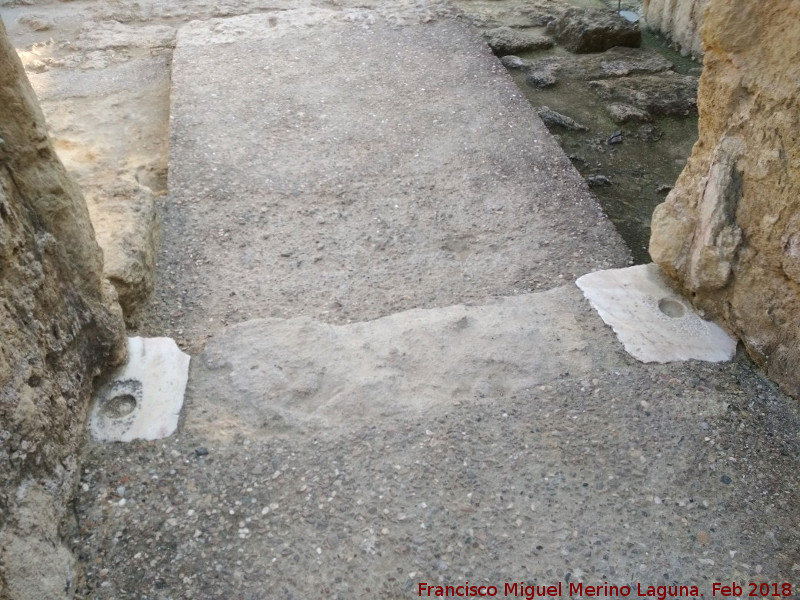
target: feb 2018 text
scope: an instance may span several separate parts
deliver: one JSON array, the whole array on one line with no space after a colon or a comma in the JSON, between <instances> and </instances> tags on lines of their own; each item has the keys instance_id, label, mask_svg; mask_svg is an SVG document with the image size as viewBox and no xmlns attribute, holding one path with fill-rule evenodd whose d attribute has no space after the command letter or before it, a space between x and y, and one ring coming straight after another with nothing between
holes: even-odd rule
<instances>
[{"instance_id":1,"label":"feb 2018 text","mask_svg":"<svg viewBox=\"0 0 800 600\"><path fill-rule=\"evenodd\" d=\"M462 584L448 585L434 585L423 582L418 583L418 597L471 598L498 597L503 598L523 598L530 600L537 598L560 597L566 591L570 597L577 596L585 598L627 598L631 597L664 600L671 598L700 598L706 595L695 585L651 585L640 583L629 585L617 585L606 583L591 585L580 583L541 585L533 585L522 582L490 584L473 584L468 581ZM709 597L789 597L792 593L792 584L788 582L753 582L743 583L712 583Z\"/></svg>"}]
</instances>

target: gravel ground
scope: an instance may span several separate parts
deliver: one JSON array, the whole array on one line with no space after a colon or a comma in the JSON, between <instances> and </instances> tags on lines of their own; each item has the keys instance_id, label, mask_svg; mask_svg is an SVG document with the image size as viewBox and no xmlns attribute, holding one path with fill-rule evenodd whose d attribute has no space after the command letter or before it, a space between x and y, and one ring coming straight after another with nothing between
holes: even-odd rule
<instances>
[{"instance_id":1,"label":"gravel ground","mask_svg":"<svg viewBox=\"0 0 800 600\"><path fill-rule=\"evenodd\" d=\"M79 529L73 544L86 570L77 596L88 598L418 598L418 583L442 584L470 582L503 587L506 582L669 585L693 585L710 597L712 582L796 582L800 561L800 515L796 501L799 415L795 404L758 375L745 357L725 365L693 363L644 367L620 353L614 370L600 370L584 381L565 375L526 393L435 408L422 416L364 426L330 429L311 436L288 433L263 442L241 437L221 444L209 436L178 434L166 441L90 446L86 458L77 510Z\"/></svg>"}]
</instances>

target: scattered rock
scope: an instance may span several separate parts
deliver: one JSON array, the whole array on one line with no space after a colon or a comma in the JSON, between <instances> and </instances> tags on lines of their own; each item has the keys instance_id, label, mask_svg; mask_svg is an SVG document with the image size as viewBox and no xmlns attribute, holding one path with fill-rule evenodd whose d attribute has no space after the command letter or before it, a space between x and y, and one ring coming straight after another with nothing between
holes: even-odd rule
<instances>
[{"instance_id":1,"label":"scattered rock","mask_svg":"<svg viewBox=\"0 0 800 600\"><path fill-rule=\"evenodd\" d=\"M506 55L501 58L501 63L508 69L522 69L528 67L529 65L528 61L526 61L517 56L511 55Z\"/></svg>"},{"instance_id":2,"label":"scattered rock","mask_svg":"<svg viewBox=\"0 0 800 600\"><path fill-rule=\"evenodd\" d=\"M473 12L462 12L459 17L472 26L479 29L483 29L495 27L495 28L499 26L499 22L493 17L485 13Z\"/></svg>"},{"instance_id":3,"label":"scattered rock","mask_svg":"<svg viewBox=\"0 0 800 600\"><path fill-rule=\"evenodd\" d=\"M551 48L555 44L551 38L534 33L519 30L508 27L498 27L484 32L484 36L488 44L494 53L499 56L519 52Z\"/></svg>"},{"instance_id":4,"label":"scattered rock","mask_svg":"<svg viewBox=\"0 0 800 600\"><path fill-rule=\"evenodd\" d=\"M673 185L661 184L656 189L656 193L663 194L669 193L673 188Z\"/></svg>"},{"instance_id":5,"label":"scattered rock","mask_svg":"<svg viewBox=\"0 0 800 600\"><path fill-rule=\"evenodd\" d=\"M558 42L571 52L578 53L586 53L601 52L616 46L624 46L638 48L641 44L641 32L638 25L630 22L619 15L614 11L599 9L584 9L574 8L568 10L558 19L548 27L554 34Z\"/></svg>"},{"instance_id":6,"label":"scattered rock","mask_svg":"<svg viewBox=\"0 0 800 600\"><path fill-rule=\"evenodd\" d=\"M627 104L615 103L606 106L606 109L609 114L616 123L621 124L633 121L646 122L650 122L652 119L651 115L646 111Z\"/></svg>"},{"instance_id":7,"label":"scattered rock","mask_svg":"<svg viewBox=\"0 0 800 600\"><path fill-rule=\"evenodd\" d=\"M651 124L643 124L637 129L636 138L645 142L655 142L660 140L663 136L663 132L657 127Z\"/></svg>"},{"instance_id":8,"label":"scattered rock","mask_svg":"<svg viewBox=\"0 0 800 600\"><path fill-rule=\"evenodd\" d=\"M620 77L638 74L646 74L657 73L674 69L674 64L657 51L650 49L644 49L620 47L615 47L597 56L591 56L581 57L584 63L593 62L598 64L600 73L598 79L608 77Z\"/></svg>"},{"instance_id":9,"label":"scattered rock","mask_svg":"<svg viewBox=\"0 0 800 600\"><path fill-rule=\"evenodd\" d=\"M521 3L518 9L520 15L524 17L527 24L532 27L545 27L554 21L562 10L553 10L554 7L549 3L545 4L540 3L529 6Z\"/></svg>"},{"instance_id":10,"label":"scattered rock","mask_svg":"<svg viewBox=\"0 0 800 600\"><path fill-rule=\"evenodd\" d=\"M39 59L34 58L24 61L26 71L27 73L40 74L45 72L49 70L48 65L43 61Z\"/></svg>"},{"instance_id":11,"label":"scattered rock","mask_svg":"<svg viewBox=\"0 0 800 600\"><path fill-rule=\"evenodd\" d=\"M606 141L606 145L613 145L622 143L623 139L622 131L617 131L613 132Z\"/></svg>"},{"instance_id":12,"label":"scattered rock","mask_svg":"<svg viewBox=\"0 0 800 600\"><path fill-rule=\"evenodd\" d=\"M587 184L591 187L595 187L611 185L611 179L604 175L594 175L586 177Z\"/></svg>"},{"instance_id":13,"label":"scattered rock","mask_svg":"<svg viewBox=\"0 0 800 600\"><path fill-rule=\"evenodd\" d=\"M646 75L626 77L612 80L598 80L590 82L590 86L602 100L628 104L657 116L688 116L697 112L697 78L672 72L668 72L657 75Z\"/></svg>"},{"instance_id":14,"label":"scattered rock","mask_svg":"<svg viewBox=\"0 0 800 600\"><path fill-rule=\"evenodd\" d=\"M527 84L537 88L544 88L554 86L558 81L558 76L560 60L551 58L538 60L531 64L528 76L526 79Z\"/></svg>"},{"instance_id":15,"label":"scattered rock","mask_svg":"<svg viewBox=\"0 0 800 600\"><path fill-rule=\"evenodd\" d=\"M616 47L597 54L573 56L549 56L529 62L534 87L545 87L554 83L558 80L577 80L581 81L609 79L638 74L651 74L672 70L675 66L655 50ZM544 85L537 85L536 81L541 81Z\"/></svg>"},{"instance_id":16,"label":"scattered rock","mask_svg":"<svg viewBox=\"0 0 800 600\"><path fill-rule=\"evenodd\" d=\"M555 127L573 131L588 131L587 127L575 121L571 118L555 111L546 106L535 107L536 112L548 128Z\"/></svg>"},{"instance_id":17,"label":"scattered rock","mask_svg":"<svg viewBox=\"0 0 800 600\"><path fill-rule=\"evenodd\" d=\"M55 25L54 21L49 17L39 14L27 14L21 16L18 21L18 23L33 31L37 31L38 32L51 30Z\"/></svg>"}]
</instances>

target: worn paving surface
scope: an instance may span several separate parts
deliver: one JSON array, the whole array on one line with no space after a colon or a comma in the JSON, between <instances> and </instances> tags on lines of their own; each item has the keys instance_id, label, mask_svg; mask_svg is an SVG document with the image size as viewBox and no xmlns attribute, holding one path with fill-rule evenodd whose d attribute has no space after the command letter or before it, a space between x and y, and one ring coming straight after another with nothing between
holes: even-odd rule
<instances>
[{"instance_id":1,"label":"worn paving surface","mask_svg":"<svg viewBox=\"0 0 800 600\"><path fill-rule=\"evenodd\" d=\"M311 316L332 322L370 319L414 307L432 307L550 288L591 270L625 265L629 254L583 182L489 49L465 26L453 20L410 19L404 25L365 10L331 11L316 9L193 23L180 31L173 61L170 164L170 205L163 218L164 239L155 325L198 348L215 322L233 323L259 317Z\"/></svg>"},{"instance_id":2,"label":"worn paving surface","mask_svg":"<svg viewBox=\"0 0 800 600\"><path fill-rule=\"evenodd\" d=\"M144 333L175 336L196 355L183 420L177 435L162 441L88 446L76 506L77 527L66 535L83 568L77 594L83 598L415 598L421 582L496 585L502 598L505 583L547 584L570 583L633 585L694 585L708 598L714 582L797 584L800 567L800 511L797 500L800 419L796 402L783 396L742 355L729 364L642 365L629 357L572 285L573 277L605 266L623 266L629 257L578 176L485 47L440 2L293 2L290 7L322 9L289 15L286 2L73 2L54 9L54 18L91 45L96 26L81 30L86 19L104 20L100 46L79 51L80 70L119 66L119 79L62 77L55 62L41 70L56 109L65 108L63 138L78 132L79 111L93 112L70 89L91 95L102 84L104 112L121 103L150 144L166 112L164 53L137 46L139 27L263 11L274 14L191 26L176 54L173 105L171 190L161 202L163 242L156 301L139 323ZM109 145L104 157L156 188L163 184L163 139L143 162L138 146ZM96 171L80 146L102 147L119 125L100 127L100 144L87 127L76 142L73 167ZM44 58L60 60L71 48L48 42L46 30L25 34ZM340 404L324 405L330 381L341 384ZM140 110L156 99L158 119L144 119ZM141 94L130 95L124 82L142 80ZM32 10L4 7L4 15ZM148 29L158 44L163 30ZM357 377L378 386L357 386Z\"/></svg>"},{"instance_id":3,"label":"worn paving surface","mask_svg":"<svg viewBox=\"0 0 800 600\"><path fill-rule=\"evenodd\" d=\"M303 432L290 428L267 437L242 434L220 441L214 428L183 430L167 441L93 447L86 462L77 509L81 529L73 542L87 571L79 595L89 598L415 598L420 582L460 584L466 581L503 588L506 582L633 585L693 585L710 598L713 582L796 582L799 565L797 490L798 416L795 407L753 371L746 358L722 365L692 363L642 367L616 347L597 319L606 364L579 377L567 372L531 389L429 406L427 410Z\"/></svg>"}]
</instances>

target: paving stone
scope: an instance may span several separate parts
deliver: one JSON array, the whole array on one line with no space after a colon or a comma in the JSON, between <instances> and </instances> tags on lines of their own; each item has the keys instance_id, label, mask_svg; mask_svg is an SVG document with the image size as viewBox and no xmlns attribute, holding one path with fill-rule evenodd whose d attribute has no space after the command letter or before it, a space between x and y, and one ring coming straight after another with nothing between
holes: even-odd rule
<instances>
[{"instance_id":1,"label":"paving stone","mask_svg":"<svg viewBox=\"0 0 800 600\"><path fill-rule=\"evenodd\" d=\"M586 272L626 264L628 253L583 181L501 65L478 35L456 20L395 27L367 12L294 11L190 24L179 32L173 64L170 164L170 201L164 219L163 280L170 283L170 271L196 274L197 294L190 298L165 284L167 304L191 301L197 308L183 320L200 335L210 319L227 318L225 302L235 294L238 313L255 317L308 315L335 322L370 319L416 307L431 307L551 287Z\"/></svg>"}]
</instances>

